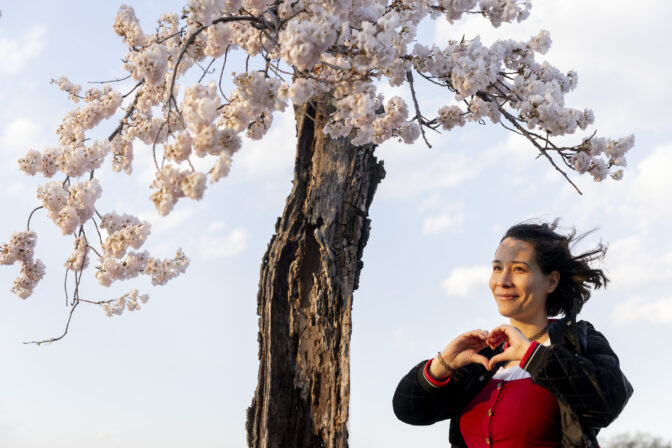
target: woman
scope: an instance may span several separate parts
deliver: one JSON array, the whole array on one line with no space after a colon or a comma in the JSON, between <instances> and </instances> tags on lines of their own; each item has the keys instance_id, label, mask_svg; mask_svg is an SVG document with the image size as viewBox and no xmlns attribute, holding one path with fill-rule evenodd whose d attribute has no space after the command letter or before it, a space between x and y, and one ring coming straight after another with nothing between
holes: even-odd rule
<instances>
[{"instance_id":1,"label":"woman","mask_svg":"<svg viewBox=\"0 0 672 448\"><path fill-rule=\"evenodd\" d=\"M458 336L433 358L416 365L401 381L394 395L393 406L398 419L410 424L426 425L447 419L451 419L449 439L453 447L597 447L597 432L617 418L632 393L632 387L619 368L619 361L606 340L590 323L576 320L576 316L590 296L590 289L605 286L608 281L602 270L590 268L589 263L604 256L606 248L600 245L593 250L577 255L571 255L570 244L576 240L573 233L567 236L555 232L556 223L519 224L510 228L502 239L493 259L490 286L499 311L509 322L490 331L474 330ZM560 319L548 319L559 314L565 315Z\"/></svg>"}]
</instances>

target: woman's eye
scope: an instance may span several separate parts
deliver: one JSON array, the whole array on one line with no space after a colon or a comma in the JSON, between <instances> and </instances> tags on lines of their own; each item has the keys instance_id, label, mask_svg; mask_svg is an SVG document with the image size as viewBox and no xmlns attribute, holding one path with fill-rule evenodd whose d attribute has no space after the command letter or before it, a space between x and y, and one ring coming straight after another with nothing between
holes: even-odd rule
<instances>
[{"instance_id":1,"label":"woman's eye","mask_svg":"<svg viewBox=\"0 0 672 448\"><path fill-rule=\"evenodd\" d=\"M493 271L501 271L501 267L499 266L493 266Z\"/></svg>"},{"instance_id":2,"label":"woman's eye","mask_svg":"<svg viewBox=\"0 0 672 448\"><path fill-rule=\"evenodd\" d=\"M522 267L518 266L514 268L514 271L519 272L525 272L525 269Z\"/></svg>"}]
</instances>

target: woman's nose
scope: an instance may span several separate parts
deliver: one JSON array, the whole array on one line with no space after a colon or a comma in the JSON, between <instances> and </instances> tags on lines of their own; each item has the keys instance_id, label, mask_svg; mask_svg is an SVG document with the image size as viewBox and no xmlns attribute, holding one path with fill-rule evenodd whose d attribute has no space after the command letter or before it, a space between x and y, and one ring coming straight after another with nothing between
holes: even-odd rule
<instances>
[{"instance_id":1,"label":"woman's nose","mask_svg":"<svg viewBox=\"0 0 672 448\"><path fill-rule=\"evenodd\" d=\"M505 269L500 272L500 274L497 279L497 284L500 286L511 286L512 284L511 273L507 270Z\"/></svg>"}]
</instances>

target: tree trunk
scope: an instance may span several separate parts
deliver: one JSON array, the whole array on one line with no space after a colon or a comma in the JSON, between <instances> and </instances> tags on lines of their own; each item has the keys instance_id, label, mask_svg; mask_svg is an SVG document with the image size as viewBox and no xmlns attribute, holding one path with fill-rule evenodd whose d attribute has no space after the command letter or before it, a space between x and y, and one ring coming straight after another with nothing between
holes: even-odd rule
<instances>
[{"instance_id":1,"label":"tree trunk","mask_svg":"<svg viewBox=\"0 0 672 448\"><path fill-rule=\"evenodd\" d=\"M361 260L370 229L368 210L378 184L386 174L381 163L373 156L374 145L353 147L349 138L333 139L322 133L322 127L327 111L324 106L305 105L295 109L298 139L293 187L282 216L278 221L262 263L258 299L260 362L257 388L251 405L247 412L247 444L252 448L307 448L314 447L347 448L347 427L349 399L349 355L352 300L363 264Z\"/></svg>"}]
</instances>

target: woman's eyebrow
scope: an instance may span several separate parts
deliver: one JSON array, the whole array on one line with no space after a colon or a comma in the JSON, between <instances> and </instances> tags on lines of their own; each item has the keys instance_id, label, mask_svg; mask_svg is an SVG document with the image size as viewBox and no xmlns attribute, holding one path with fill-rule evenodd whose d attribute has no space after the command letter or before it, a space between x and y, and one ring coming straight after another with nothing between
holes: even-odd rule
<instances>
[{"instance_id":1,"label":"woman's eyebrow","mask_svg":"<svg viewBox=\"0 0 672 448\"><path fill-rule=\"evenodd\" d=\"M526 262L521 260L513 260L509 263L512 264L522 264L528 267L529 269L530 265ZM493 264L497 263L502 264L501 260L496 259L492 261Z\"/></svg>"}]
</instances>

